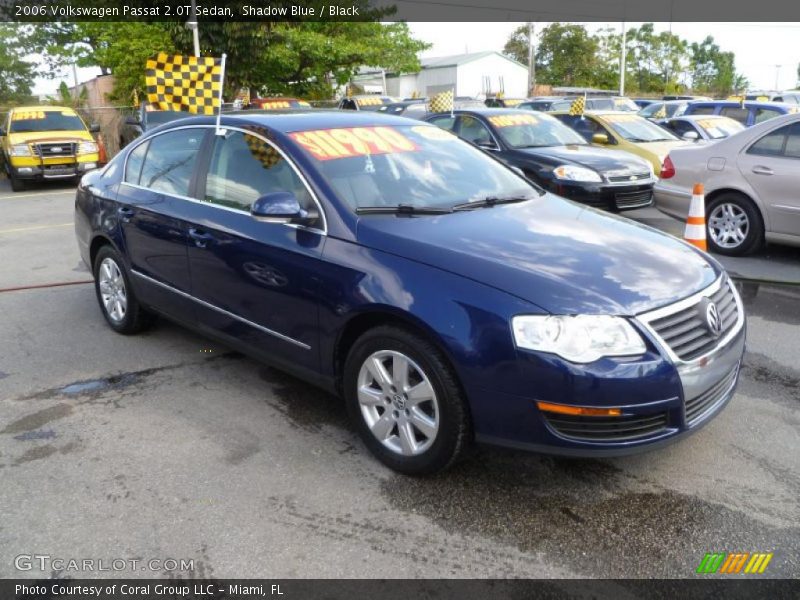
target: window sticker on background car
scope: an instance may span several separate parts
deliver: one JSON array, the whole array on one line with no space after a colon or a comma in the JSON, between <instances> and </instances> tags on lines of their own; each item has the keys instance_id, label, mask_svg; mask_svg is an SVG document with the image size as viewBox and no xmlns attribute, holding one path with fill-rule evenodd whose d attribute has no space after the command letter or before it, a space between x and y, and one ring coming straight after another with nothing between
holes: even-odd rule
<instances>
[{"instance_id":1,"label":"window sticker on background car","mask_svg":"<svg viewBox=\"0 0 800 600\"><path fill-rule=\"evenodd\" d=\"M44 119L45 115L43 111L21 111L12 113L12 120L25 120Z\"/></svg>"},{"instance_id":2,"label":"window sticker on background car","mask_svg":"<svg viewBox=\"0 0 800 600\"><path fill-rule=\"evenodd\" d=\"M489 121L495 126L499 128L517 125L528 124L534 124L538 123L538 119L534 116L525 114L515 115L504 115L489 117Z\"/></svg>"},{"instance_id":3,"label":"window sticker on background car","mask_svg":"<svg viewBox=\"0 0 800 600\"><path fill-rule=\"evenodd\" d=\"M268 110L284 108L289 108L291 104L287 101L269 101L271 102L266 102L261 105L262 108Z\"/></svg>"},{"instance_id":4,"label":"window sticker on background car","mask_svg":"<svg viewBox=\"0 0 800 600\"><path fill-rule=\"evenodd\" d=\"M374 98L361 98L356 101L359 106L372 106L384 104L381 98L376 97Z\"/></svg>"},{"instance_id":5,"label":"window sticker on background car","mask_svg":"<svg viewBox=\"0 0 800 600\"><path fill-rule=\"evenodd\" d=\"M435 141L453 141L459 139L454 134L438 127L430 126L416 126L411 128L412 131L424 138Z\"/></svg>"},{"instance_id":6,"label":"window sticker on background car","mask_svg":"<svg viewBox=\"0 0 800 600\"><path fill-rule=\"evenodd\" d=\"M388 154L404 152L412 152L417 150L417 145L394 128L383 126L374 127L360 127L305 131L289 133L289 136L320 161L378 154Z\"/></svg>"},{"instance_id":7,"label":"window sticker on background car","mask_svg":"<svg viewBox=\"0 0 800 600\"><path fill-rule=\"evenodd\" d=\"M610 123L622 122L631 121L635 121L642 118L637 115L620 115L615 114L611 115L603 115L604 120Z\"/></svg>"}]
</instances>

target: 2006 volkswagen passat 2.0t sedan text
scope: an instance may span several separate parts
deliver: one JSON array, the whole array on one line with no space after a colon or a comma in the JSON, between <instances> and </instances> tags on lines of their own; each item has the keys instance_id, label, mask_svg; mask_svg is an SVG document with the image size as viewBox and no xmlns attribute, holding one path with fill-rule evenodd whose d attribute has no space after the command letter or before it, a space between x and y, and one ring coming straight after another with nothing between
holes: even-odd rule
<instances>
[{"instance_id":1,"label":"2006 volkswagen passat 2.0t sedan text","mask_svg":"<svg viewBox=\"0 0 800 600\"><path fill-rule=\"evenodd\" d=\"M81 253L94 272L98 302L111 329L130 335L146 326L154 314L163 315L340 395L367 447L390 468L413 474L430 473L451 465L475 441L561 454L606 456L653 448L693 432L717 414L733 395L745 342L743 307L734 286L716 261L688 245L641 225L547 194L512 169L444 130L416 121L374 113L318 111L263 115L223 116L219 132L209 116L168 123L130 144L102 170L85 176L77 192L75 226Z\"/></svg>"}]
</instances>

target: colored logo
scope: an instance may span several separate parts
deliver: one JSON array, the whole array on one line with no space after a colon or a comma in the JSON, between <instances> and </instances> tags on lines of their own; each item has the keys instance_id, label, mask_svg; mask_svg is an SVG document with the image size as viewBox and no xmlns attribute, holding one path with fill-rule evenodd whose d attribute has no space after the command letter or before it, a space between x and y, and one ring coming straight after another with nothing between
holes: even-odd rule
<instances>
[{"instance_id":1,"label":"colored logo","mask_svg":"<svg viewBox=\"0 0 800 600\"><path fill-rule=\"evenodd\" d=\"M773 556L773 553L746 553L706 553L698 567L696 572L700 574L737 574L741 573L748 574L760 574L764 573Z\"/></svg>"}]
</instances>

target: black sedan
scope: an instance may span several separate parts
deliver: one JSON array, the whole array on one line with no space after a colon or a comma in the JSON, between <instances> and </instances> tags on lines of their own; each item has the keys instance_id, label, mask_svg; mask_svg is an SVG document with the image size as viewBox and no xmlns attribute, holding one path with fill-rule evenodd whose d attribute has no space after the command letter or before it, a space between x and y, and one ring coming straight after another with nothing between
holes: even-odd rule
<instances>
[{"instance_id":1,"label":"black sedan","mask_svg":"<svg viewBox=\"0 0 800 600\"><path fill-rule=\"evenodd\" d=\"M478 146L510 165L522 170L526 177L558 195L585 204L614 211L628 210L651 205L653 201L652 193L655 177L648 163L627 152L592 147L582 137L550 115L528 111L486 108L433 114L424 119L445 129Z\"/></svg>"}]
</instances>

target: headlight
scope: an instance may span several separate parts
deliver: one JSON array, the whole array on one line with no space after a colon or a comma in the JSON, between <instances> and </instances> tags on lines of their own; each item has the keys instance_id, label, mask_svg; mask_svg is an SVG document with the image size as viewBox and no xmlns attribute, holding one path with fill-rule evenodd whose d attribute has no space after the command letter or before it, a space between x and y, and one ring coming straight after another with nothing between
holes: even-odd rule
<instances>
[{"instance_id":1,"label":"headlight","mask_svg":"<svg viewBox=\"0 0 800 600\"><path fill-rule=\"evenodd\" d=\"M30 148L27 144L16 144L16 145L11 146L10 156L16 156L20 157L25 156L32 156Z\"/></svg>"},{"instance_id":2,"label":"headlight","mask_svg":"<svg viewBox=\"0 0 800 600\"><path fill-rule=\"evenodd\" d=\"M512 327L516 345L521 348L556 354L572 362L579 363L589 363L605 356L627 356L643 354L646 350L644 341L628 321L620 317L596 315L560 316L548 315L523 315L512 318Z\"/></svg>"},{"instance_id":3,"label":"headlight","mask_svg":"<svg viewBox=\"0 0 800 600\"><path fill-rule=\"evenodd\" d=\"M98 147L97 143L93 142L88 142L84 141L79 143L77 153L80 154L85 154L94 153L98 152Z\"/></svg>"},{"instance_id":4,"label":"headlight","mask_svg":"<svg viewBox=\"0 0 800 600\"><path fill-rule=\"evenodd\" d=\"M557 179L581 182L602 182L601 176L595 171L588 168L570 165L562 165L554 169L553 173Z\"/></svg>"}]
</instances>

